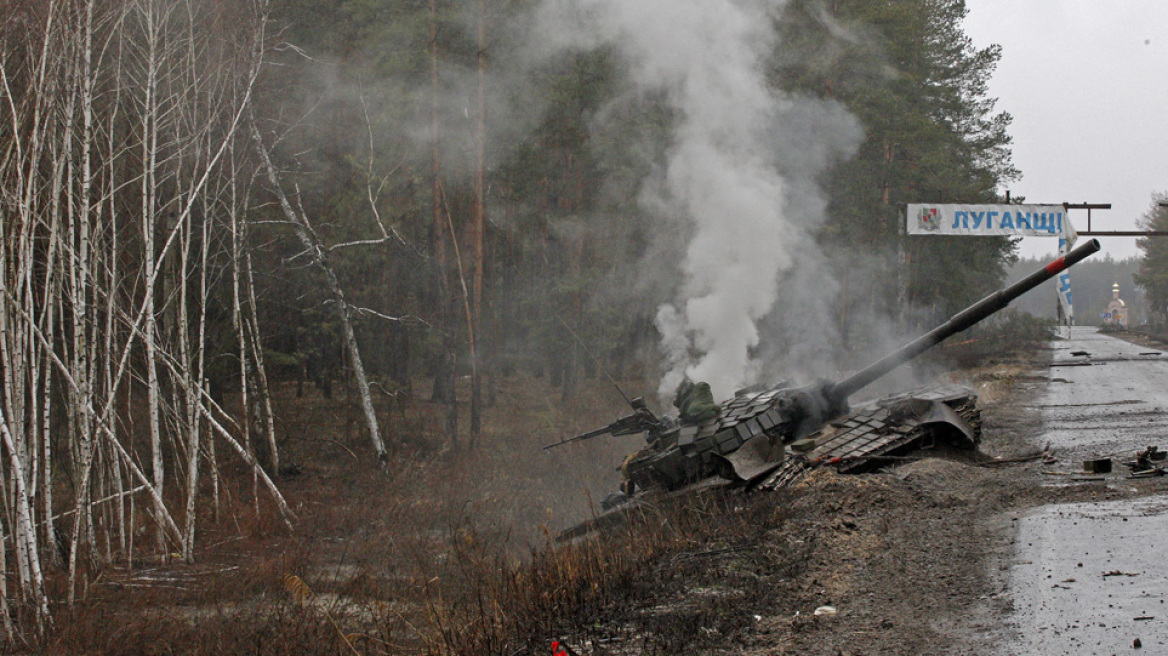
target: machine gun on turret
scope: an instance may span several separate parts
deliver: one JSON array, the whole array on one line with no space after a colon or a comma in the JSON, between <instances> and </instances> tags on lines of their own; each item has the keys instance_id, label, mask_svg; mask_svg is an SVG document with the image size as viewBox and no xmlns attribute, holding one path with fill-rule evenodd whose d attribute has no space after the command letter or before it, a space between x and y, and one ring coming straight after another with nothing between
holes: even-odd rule
<instances>
[{"instance_id":1,"label":"machine gun on turret","mask_svg":"<svg viewBox=\"0 0 1168 656\"><path fill-rule=\"evenodd\" d=\"M666 427L666 423L659 419L648 408L642 397L636 397L629 402L635 413L620 418L607 426L590 431L543 446L543 451L573 442L589 440L602 435L609 434L616 436L642 433L644 432L655 433Z\"/></svg>"}]
</instances>

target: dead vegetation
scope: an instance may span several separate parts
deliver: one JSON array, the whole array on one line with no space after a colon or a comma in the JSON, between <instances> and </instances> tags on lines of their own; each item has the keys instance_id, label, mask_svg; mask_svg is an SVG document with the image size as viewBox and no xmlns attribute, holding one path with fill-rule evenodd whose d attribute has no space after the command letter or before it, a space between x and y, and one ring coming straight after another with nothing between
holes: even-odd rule
<instances>
[{"instance_id":1,"label":"dead vegetation","mask_svg":"<svg viewBox=\"0 0 1168 656\"><path fill-rule=\"evenodd\" d=\"M298 399L291 389L278 397L283 473L280 484L300 519L294 532L287 531L262 493L257 503L249 471L225 471L219 521L207 514L199 519L203 546L194 565L136 562L133 569L87 563L82 592L74 609L54 609L62 615L43 640L26 637L27 653L82 653L98 644L102 653L334 653L490 653L490 646L535 617L555 617L606 571L621 571L630 561L654 550L665 535L622 542L612 552L565 548L528 556L559 530L590 515L590 497L615 489L621 456L637 444L606 438L550 452L540 451L541 444L620 415L622 402L605 394L579 394L566 410L547 401L549 392L542 381L516 378L504 382L487 422L487 440L476 450L451 452L425 427L442 425L431 416L442 410L420 401L395 418L393 462L387 473L367 463L359 408L313 394ZM290 591L289 576L304 584Z\"/></svg>"},{"instance_id":2,"label":"dead vegetation","mask_svg":"<svg viewBox=\"0 0 1168 656\"><path fill-rule=\"evenodd\" d=\"M698 495L684 502L640 511L621 527L570 545L553 542L557 531L589 515L588 498L615 487L621 454L633 446L609 437L545 453L538 448L552 436L583 428L541 400L545 390L535 381L515 380L488 423L494 441L472 452L446 453L420 427L428 425L425 403L410 410L400 427L418 431L397 441L401 453L389 475L358 462L351 453L363 445L355 410L314 397L282 398L283 448L288 464L281 484L301 520L294 533L286 531L273 507L253 504L247 471L226 479L222 522L202 530L205 540L196 565L137 563L135 568L88 569L84 592L73 609L59 609L60 618L45 640L28 642L27 653L190 654L219 653L501 654L546 652L553 638L593 653L662 653L683 645L699 650L739 633L792 596L775 592L789 584L809 545L782 539L783 506L772 499ZM621 412L603 396L580 396L572 412L580 422Z\"/></svg>"},{"instance_id":3,"label":"dead vegetation","mask_svg":"<svg viewBox=\"0 0 1168 656\"><path fill-rule=\"evenodd\" d=\"M954 467L905 469L909 476L840 477L826 470L777 495L743 497L700 494L683 503L639 512L623 526L572 544L556 544L554 534L593 513L590 502L617 485L615 467L638 439L607 437L543 453L540 445L617 417L624 408L604 390L578 396L565 410L551 403L543 381L517 378L501 381L497 405L487 413L486 438L475 451L450 452L428 427L441 424L429 415L441 409L419 401L394 418L393 459L388 475L358 457L365 444L358 407L310 394L298 399L290 389L277 400L285 471L280 483L301 522L289 533L270 504L255 505L251 478L243 468L225 477L226 500L217 525L207 516L197 565L137 563L136 569L88 569L84 593L73 610L55 609L60 618L43 640L27 642L27 653L190 654L344 653L453 655L550 653L553 639L579 654L727 653L783 644L792 655L829 638L835 619L811 615L818 606L839 604L844 618L896 648L882 653L908 653L929 636L904 638L863 592L873 571L905 578L890 595L927 591L918 604L926 605L956 585L976 585L972 566L932 583L927 572L910 572L919 551L888 553L921 529L904 518L922 509L936 536L952 515L976 502L995 474L978 474L969 490L945 492ZM1027 374L1021 365L998 365L968 372L969 377L1001 391L997 406ZM958 534L930 539L948 550L960 547Z\"/></svg>"},{"instance_id":4,"label":"dead vegetation","mask_svg":"<svg viewBox=\"0 0 1168 656\"><path fill-rule=\"evenodd\" d=\"M922 359L943 363L949 367L961 369L979 368L992 364L1011 363L1029 363L1031 354L1037 351L1046 349L1054 336L1055 323L1047 319L1039 318L1024 312L1008 309L955 336L932 352L925 355Z\"/></svg>"}]
</instances>

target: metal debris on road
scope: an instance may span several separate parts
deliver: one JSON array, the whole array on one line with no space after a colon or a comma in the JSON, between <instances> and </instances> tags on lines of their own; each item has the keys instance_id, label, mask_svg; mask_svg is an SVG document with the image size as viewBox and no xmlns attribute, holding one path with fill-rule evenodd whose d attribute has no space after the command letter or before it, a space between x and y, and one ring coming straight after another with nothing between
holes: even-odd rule
<instances>
[{"instance_id":1,"label":"metal debris on road","mask_svg":"<svg viewBox=\"0 0 1168 656\"><path fill-rule=\"evenodd\" d=\"M1134 461L1124 462L1125 466L1129 467L1133 472L1127 478L1147 478L1168 475L1168 469L1156 463L1163 463L1168 457L1168 453L1155 446L1149 446L1137 453Z\"/></svg>"},{"instance_id":2,"label":"metal debris on road","mask_svg":"<svg viewBox=\"0 0 1168 656\"><path fill-rule=\"evenodd\" d=\"M1168 471L1162 468L1155 468L1151 469L1139 471L1134 471L1126 478L1131 479L1137 479L1159 477L1168 474Z\"/></svg>"},{"instance_id":3,"label":"metal debris on road","mask_svg":"<svg viewBox=\"0 0 1168 656\"><path fill-rule=\"evenodd\" d=\"M1083 461L1083 470L1089 473L1101 474L1106 473L1110 473L1112 470L1112 460L1109 458L1098 458Z\"/></svg>"}]
</instances>

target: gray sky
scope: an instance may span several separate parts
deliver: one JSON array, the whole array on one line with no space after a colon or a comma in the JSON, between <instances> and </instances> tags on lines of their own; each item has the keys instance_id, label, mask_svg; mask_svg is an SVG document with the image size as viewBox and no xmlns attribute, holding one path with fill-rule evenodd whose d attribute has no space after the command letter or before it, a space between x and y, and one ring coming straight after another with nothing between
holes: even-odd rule
<instances>
[{"instance_id":1,"label":"gray sky","mask_svg":"<svg viewBox=\"0 0 1168 656\"><path fill-rule=\"evenodd\" d=\"M1168 191L1168 0L965 0L970 11L964 27L977 48L1000 43L1004 52L990 87L990 95L999 98L998 109L1013 114L1014 161L1024 178L1009 185L1011 193L1033 202L1113 203L1112 210L1091 212L1093 230L1134 230L1136 220L1150 209L1152 192ZM1103 250L1118 258L1139 255L1134 238L1103 238ZM1044 256L1057 250L1057 239L1025 238L1021 252L1025 256ZM1086 230L1086 212L1074 211L1070 214L1078 231Z\"/></svg>"}]
</instances>

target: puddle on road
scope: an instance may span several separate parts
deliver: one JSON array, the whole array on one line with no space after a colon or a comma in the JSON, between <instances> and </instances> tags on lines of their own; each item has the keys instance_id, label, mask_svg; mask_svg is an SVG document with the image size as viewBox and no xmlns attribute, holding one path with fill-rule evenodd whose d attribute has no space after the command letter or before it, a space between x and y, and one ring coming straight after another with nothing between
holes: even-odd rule
<instances>
[{"instance_id":1,"label":"puddle on road","mask_svg":"<svg viewBox=\"0 0 1168 656\"><path fill-rule=\"evenodd\" d=\"M1042 408L1061 408L1084 407L1109 407L1117 405L1126 405L1147 403L1147 401L1135 399L1088 403L1070 403L1024 404L1019 407Z\"/></svg>"},{"instance_id":2,"label":"puddle on road","mask_svg":"<svg viewBox=\"0 0 1168 656\"><path fill-rule=\"evenodd\" d=\"M1010 591L1014 609L1013 621L1016 639L1004 653L1014 655L1097 654L1106 656L1119 653L1168 654L1168 560L1164 556L1168 535L1168 496L1125 501L1067 504L1044 507L1019 519L1016 542L1016 560L1010 571ZM1137 651L1132 645L1138 638L1142 648Z\"/></svg>"}]
</instances>

